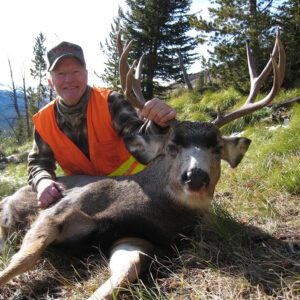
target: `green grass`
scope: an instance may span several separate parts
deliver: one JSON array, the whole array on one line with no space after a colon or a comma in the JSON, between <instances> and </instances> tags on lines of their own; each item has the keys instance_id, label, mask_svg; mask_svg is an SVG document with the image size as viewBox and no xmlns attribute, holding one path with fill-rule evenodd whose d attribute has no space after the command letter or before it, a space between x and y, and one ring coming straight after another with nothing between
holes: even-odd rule
<instances>
[{"instance_id":1,"label":"green grass","mask_svg":"<svg viewBox=\"0 0 300 300\"><path fill-rule=\"evenodd\" d=\"M27 184L27 163L23 163L19 164L9 163L6 168L6 169L1 172L0 179L0 197L5 197L10 195L14 192L19 188Z\"/></svg>"},{"instance_id":2,"label":"green grass","mask_svg":"<svg viewBox=\"0 0 300 300\"><path fill-rule=\"evenodd\" d=\"M10 195L14 192L20 187L25 185L27 181L27 165L26 161L27 161L28 152L31 148L32 144L32 141L28 141L22 145L16 144L13 138L4 138L0 144L0 149L2 153L6 156L15 155L24 162L19 164L11 163L7 164L5 168L1 170L0 177L0 198Z\"/></svg>"},{"instance_id":3,"label":"green grass","mask_svg":"<svg viewBox=\"0 0 300 300\"><path fill-rule=\"evenodd\" d=\"M291 118L287 127L280 125L274 130L270 130L270 126L264 124L248 127L244 135L252 139L252 143L244 161L239 168L240 179L246 183L251 178L252 183L256 178L255 190L260 190L260 187L266 191L270 197L272 193L281 193L285 192L293 194L300 194L300 166L299 162L300 158L300 140L299 136L300 128L300 105L295 104L290 111Z\"/></svg>"},{"instance_id":4,"label":"green grass","mask_svg":"<svg viewBox=\"0 0 300 300\"><path fill-rule=\"evenodd\" d=\"M21 144L16 143L15 139L10 137L4 137L0 142L0 148L1 152L4 152L6 156L8 156L16 153L21 155L22 158L22 153L27 153L25 152L32 148L32 142L33 141L29 140Z\"/></svg>"}]
</instances>

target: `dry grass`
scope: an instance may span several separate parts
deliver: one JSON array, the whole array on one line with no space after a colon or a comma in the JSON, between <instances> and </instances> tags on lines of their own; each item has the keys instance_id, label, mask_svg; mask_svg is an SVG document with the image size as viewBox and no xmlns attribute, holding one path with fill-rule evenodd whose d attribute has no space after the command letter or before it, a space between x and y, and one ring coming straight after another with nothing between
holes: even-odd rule
<instances>
[{"instance_id":1,"label":"dry grass","mask_svg":"<svg viewBox=\"0 0 300 300\"><path fill-rule=\"evenodd\" d=\"M289 214L289 209L281 211L282 215L277 218L276 224L268 225L259 218L250 220L242 217L235 218L221 207L218 203L234 202L230 195L219 195L212 209L211 218L199 224L192 238L182 237L182 245L180 249L174 249L174 257L153 262L150 275L146 275L138 282L122 293L122 299L261 299L300 299L300 236L299 227L295 227L294 218L299 218L299 213ZM18 277L1 289L0 299L85 299L109 276L105 261L101 254L97 253L81 260L76 257L71 257L57 250L49 249L33 270ZM15 237L8 246L2 261L2 267L6 264L15 247ZM276 227L272 235L266 233L265 227ZM299 203L300 197L294 196L290 205Z\"/></svg>"}]
</instances>

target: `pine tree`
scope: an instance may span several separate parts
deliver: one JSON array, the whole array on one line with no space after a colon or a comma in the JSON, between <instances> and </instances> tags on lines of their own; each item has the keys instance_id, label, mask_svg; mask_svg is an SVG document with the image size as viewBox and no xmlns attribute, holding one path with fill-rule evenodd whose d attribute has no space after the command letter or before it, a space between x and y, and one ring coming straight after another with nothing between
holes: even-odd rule
<instances>
[{"instance_id":1,"label":"pine tree","mask_svg":"<svg viewBox=\"0 0 300 300\"><path fill-rule=\"evenodd\" d=\"M44 45L46 39L41 32L35 39L35 44L33 48L34 55L34 59L32 61L34 66L30 69L30 73L38 82L36 90L34 92L37 98L31 98L31 101L35 101L31 105L34 109L35 112L39 110L46 102L47 94L48 89L46 80L47 72L47 65L45 59L46 52L46 48Z\"/></svg>"},{"instance_id":2,"label":"pine tree","mask_svg":"<svg viewBox=\"0 0 300 300\"><path fill-rule=\"evenodd\" d=\"M208 41L210 45L214 47L214 50L210 52L211 56L208 63L212 67L211 71L215 80L223 86L227 86L232 85L240 91L244 92L248 91L249 85L249 79L245 46L247 39L250 43L250 47L253 51L257 62L258 71L262 69L268 60L274 44L276 27L271 8L272 1L266 0L215 0L211 2L214 6L209 9L212 20L208 21L200 17L198 18L192 17L192 24L199 32L199 38L201 42Z\"/></svg>"},{"instance_id":3,"label":"pine tree","mask_svg":"<svg viewBox=\"0 0 300 300\"><path fill-rule=\"evenodd\" d=\"M144 52L146 56L144 64L143 74L144 72L143 86L145 97L148 99L152 98L154 94L159 95L163 92L164 88L159 82L177 80L182 78L180 66L178 60L177 50L181 51L184 66L187 70L196 58L196 54L192 53L196 46L196 41L187 34L191 28L189 22L189 17L188 13L191 4L191 0L184 0L180 1L170 0L125 0L129 9L126 13L121 10L120 15L127 38L135 40L133 54L134 58L140 57Z\"/></svg>"},{"instance_id":4,"label":"pine tree","mask_svg":"<svg viewBox=\"0 0 300 300\"><path fill-rule=\"evenodd\" d=\"M283 44L285 45L287 58L287 62L285 79L284 83L287 88L296 86L300 87L300 58L299 54L300 44L300 0L286 0L279 9L278 22L281 29L282 33Z\"/></svg>"}]
</instances>

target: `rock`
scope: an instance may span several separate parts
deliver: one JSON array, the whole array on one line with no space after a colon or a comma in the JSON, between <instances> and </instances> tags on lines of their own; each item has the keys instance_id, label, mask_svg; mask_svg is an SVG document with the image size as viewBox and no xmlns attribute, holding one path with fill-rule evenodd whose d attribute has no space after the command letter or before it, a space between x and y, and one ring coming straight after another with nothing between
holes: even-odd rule
<instances>
[{"instance_id":1,"label":"rock","mask_svg":"<svg viewBox=\"0 0 300 300\"><path fill-rule=\"evenodd\" d=\"M20 163L20 159L19 159L18 155L12 154L14 155L7 156L6 158L8 163Z\"/></svg>"}]
</instances>

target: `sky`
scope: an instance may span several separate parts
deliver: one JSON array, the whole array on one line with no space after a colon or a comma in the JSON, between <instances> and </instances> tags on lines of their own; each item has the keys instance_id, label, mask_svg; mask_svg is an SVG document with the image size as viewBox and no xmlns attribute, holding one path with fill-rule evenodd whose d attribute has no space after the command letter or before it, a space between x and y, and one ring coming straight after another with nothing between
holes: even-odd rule
<instances>
[{"instance_id":1,"label":"sky","mask_svg":"<svg viewBox=\"0 0 300 300\"><path fill-rule=\"evenodd\" d=\"M22 75L25 71L26 80L28 85L32 84L33 80L29 73L29 69L33 66L32 62L33 56L33 47L35 43L35 39L41 31L46 38L45 46L49 49L54 45L64 40L81 45L83 49L89 73L89 83L99 85L101 80L95 76L94 73L101 74L104 69L104 63L106 58L100 50L100 42L104 42L109 34L113 18L117 16L119 6L126 9L125 0L87 0L83 1L73 0L53 0L49 1L41 0L8 0L1 3L0 34L1 43L0 50L0 85L11 85L10 73L8 65L8 59L10 60L13 72L14 80L17 86L22 86ZM207 15L208 0L193 0L191 11ZM191 72L199 71L200 67L200 63L196 64L192 67ZM198 51L206 51L202 45L200 50Z\"/></svg>"}]
</instances>

